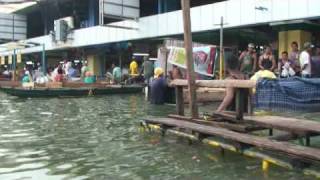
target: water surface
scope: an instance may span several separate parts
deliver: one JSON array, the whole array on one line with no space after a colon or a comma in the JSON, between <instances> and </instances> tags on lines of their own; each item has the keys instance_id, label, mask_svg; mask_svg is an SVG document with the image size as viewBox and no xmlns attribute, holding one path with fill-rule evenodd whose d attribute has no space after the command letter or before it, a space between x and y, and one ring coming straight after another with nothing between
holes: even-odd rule
<instances>
[{"instance_id":1,"label":"water surface","mask_svg":"<svg viewBox=\"0 0 320 180\"><path fill-rule=\"evenodd\" d=\"M143 96L137 95L119 95L88 98L19 99L0 94L0 180L51 179L132 179L136 180L145 179L161 180L166 179L214 180L229 179L313 179L300 173L276 167L272 167L269 174L264 174L261 170L261 161L254 159L246 158L236 154L227 153L223 156L215 149L199 144L190 145L183 139L172 136L162 138L157 134L142 133L138 131L139 122L142 117L149 116L162 116L175 111L175 107L170 105L162 106L152 106L145 102ZM305 116L318 119L314 114L305 114ZM206 111L212 108L207 106Z\"/></svg>"}]
</instances>

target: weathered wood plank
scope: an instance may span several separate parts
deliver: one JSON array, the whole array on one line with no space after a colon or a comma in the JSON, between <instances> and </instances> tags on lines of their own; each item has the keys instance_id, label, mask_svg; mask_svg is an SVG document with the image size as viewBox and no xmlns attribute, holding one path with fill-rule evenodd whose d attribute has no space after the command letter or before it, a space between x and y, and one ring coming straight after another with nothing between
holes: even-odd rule
<instances>
[{"instance_id":1,"label":"weathered wood plank","mask_svg":"<svg viewBox=\"0 0 320 180\"><path fill-rule=\"evenodd\" d=\"M200 119L193 119L190 117L183 116L170 114L170 115L167 116L170 118L192 122L199 124L208 125L210 126L224 128L238 132L250 132L260 130L266 129L264 128L263 128L255 126L242 124L238 124L225 122L213 121L208 121Z\"/></svg>"},{"instance_id":2,"label":"weathered wood plank","mask_svg":"<svg viewBox=\"0 0 320 180\"><path fill-rule=\"evenodd\" d=\"M316 133L320 133L320 122L313 121L301 119L289 118L277 116L246 116L244 119L245 122L251 123L259 125L270 128L292 132L292 133L299 132Z\"/></svg>"},{"instance_id":3,"label":"weathered wood plank","mask_svg":"<svg viewBox=\"0 0 320 180\"><path fill-rule=\"evenodd\" d=\"M320 122L312 121L303 119L289 118L277 116L244 116L244 120L243 123L255 125L271 129L276 129L293 133L293 134L304 135L310 133L315 135L320 134ZM214 111L213 116L221 118L223 118L228 121L235 122L236 122L236 115L231 113L223 112L224 113L215 112Z\"/></svg>"},{"instance_id":4,"label":"weathered wood plank","mask_svg":"<svg viewBox=\"0 0 320 180\"><path fill-rule=\"evenodd\" d=\"M177 120L170 118L158 118L154 119L144 119L148 123L164 124L169 126L173 126L187 129L201 133L209 135L218 136L226 139L235 141L246 144L251 145L265 149L285 153L291 156L296 156L305 160L305 161L318 162L320 161L320 150L313 148L300 146L284 142L272 141L272 140L252 135L244 134L236 132L221 128L217 128L199 124L189 122L185 121Z\"/></svg>"},{"instance_id":5,"label":"weathered wood plank","mask_svg":"<svg viewBox=\"0 0 320 180\"><path fill-rule=\"evenodd\" d=\"M201 87L218 88L225 88L229 87L236 88L255 88L256 86L256 81L246 80L197 80L196 83L197 87ZM188 86L187 81L187 80L178 79L176 80L175 80L170 83L170 86L181 86L186 87Z\"/></svg>"},{"instance_id":6,"label":"weathered wood plank","mask_svg":"<svg viewBox=\"0 0 320 180\"><path fill-rule=\"evenodd\" d=\"M238 132L248 132L253 127L248 127L244 125L238 124L234 124L223 122L206 121L201 119L193 119L189 117L187 117L176 115L170 115L167 117L176 119L181 120L182 120L194 123L206 125L220 128L224 128L232 130Z\"/></svg>"}]
</instances>

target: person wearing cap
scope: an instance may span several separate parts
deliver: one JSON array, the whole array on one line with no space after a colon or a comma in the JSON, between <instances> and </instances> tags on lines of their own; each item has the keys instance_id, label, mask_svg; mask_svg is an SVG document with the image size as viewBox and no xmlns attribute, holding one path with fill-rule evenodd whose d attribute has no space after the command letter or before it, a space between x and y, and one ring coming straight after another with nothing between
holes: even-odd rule
<instances>
[{"instance_id":1,"label":"person wearing cap","mask_svg":"<svg viewBox=\"0 0 320 180\"><path fill-rule=\"evenodd\" d=\"M155 104L160 105L165 103L165 96L167 85L167 83L165 77L163 76L164 72L162 68L156 68L154 71L154 79L151 84L151 95L150 100L151 104Z\"/></svg>"},{"instance_id":2,"label":"person wearing cap","mask_svg":"<svg viewBox=\"0 0 320 180\"><path fill-rule=\"evenodd\" d=\"M246 51L242 52L239 58L240 64L240 71L245 74L248 75L253 75L256 70L257 56L254 50L255 45L253 43L249 43L251 44L248 44L248 49Z\"/></svg>"},{"instance_id":3,"label":"person wearing cap","mask_svg":"<svg viewBox=\"0 0 320 180\"><path fill-rule=\"evenodd\" d=\"M300 54L300 58L299 59L302 72L301 71L301 76L304 78L310 78L312 77L311 66L311 59L312 49L315 47L310 42L306 42L305 44L304 42L304 51Z\"/></svg>"}]
</instances>

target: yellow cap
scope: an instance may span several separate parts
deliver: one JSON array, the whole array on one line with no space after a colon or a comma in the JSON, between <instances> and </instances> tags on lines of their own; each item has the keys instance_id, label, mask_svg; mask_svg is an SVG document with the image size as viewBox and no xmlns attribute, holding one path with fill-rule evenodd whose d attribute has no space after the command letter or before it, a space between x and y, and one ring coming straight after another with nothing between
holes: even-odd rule
<instances>
[{"instance_id":1,"label":"yellow cap","mask_svg":"<svg viewBox=\"0 0 320 180\"><path fill-rule=\"evenodd\" d=\"M158 67L159 68L155 68L154 73L154 77L157 78L163 74L164 73L163 69Z\"/></svg>"}]
</instances>

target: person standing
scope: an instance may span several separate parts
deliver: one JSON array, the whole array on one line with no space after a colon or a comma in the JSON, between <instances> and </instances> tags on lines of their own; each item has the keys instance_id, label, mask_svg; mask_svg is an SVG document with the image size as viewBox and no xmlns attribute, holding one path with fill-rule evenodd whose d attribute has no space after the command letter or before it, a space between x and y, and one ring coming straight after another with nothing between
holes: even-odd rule
<instances>
[{"instance_id":1,"label":"person standing","mask_svg":"<svg viewBox=\"0 0 320 180\"><path fill-rule=\"evenodd\" d=\"M151 96L150 100L151 104L155 104L160 105L165 103L166 98L165 94L166 96L167 83L165 78L163 74L164 74L164 72L162 68L156 68L154 71L154 79L151 83Z\"/></svg>"},{"instance_id":2,"label":"person standing","mask_svg":"<svg viewBox=\"0 0 320 180\"><path fill-rule=\"evenodd\" d=\"M312 76L312 74L311 69L312 71L311 64L311 59L312 49L315 47L310 42L306 42L305 44L304 42L304 50L300 55L300 59L299 59L302 72L301 71L301 76L304 78L311 78Z\"/></svg>"},{"instance_id":3,"label":"person standing","mask_svg":"<svg viewBox=\"0 0 320 180\"><path fill-rule=\"evenodd\" d=\"M256 70L257 58L257 56L254 49L255 45L253 43L249 43L251 44L248 44L248 49L241 53L240 58L239 56L240 66L240 71L245 74L249 76L253 74Z\"/></svg>"},{"instance_id":4,"label":"person standing","mask_svg":"<svg viewBox=\"0 0 320 180\"><path fill-rule=\"evenodd\" d=\"M312 61L312 76L315 77L319 78L320 76L320 46L318 46L320 45L316 46L315 54L311 57Z\"/></svg>"},{"instance_id":5,"label":"person standing","mask_svg":"<svg viewBox=\"0 0 320 180\"><path fill-rule=\"evenodd\" d=\"M259 61L259 68L262 70L268 70L272 72L275 70L276 66L276 62L272 52L272 50L270 46L266 46L265 48L265 52L260 56ZM270 67L269 69L265 69L265 67Z\"/></svg>"},{"instance_id":6,"label":"person standing","mask_svg":"<svg viewBox=\"0 0 320 180\"><path fill-rule=\"evenodd\" d=\"M299 59L299 55L300 53L298 43L295 41L291 43L291 48L292 50L289 55L289 59L295 64L295 68L294 69L296 73L300 73L301 71L301 69Z\"/></svg>"}]
</instances>

